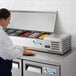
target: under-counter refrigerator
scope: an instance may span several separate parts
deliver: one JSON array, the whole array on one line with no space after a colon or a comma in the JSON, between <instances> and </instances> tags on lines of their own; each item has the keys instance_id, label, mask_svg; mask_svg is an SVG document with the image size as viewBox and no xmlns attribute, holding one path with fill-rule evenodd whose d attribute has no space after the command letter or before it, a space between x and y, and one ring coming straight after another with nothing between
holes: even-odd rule
<instances>
[{"instance_id":1,"label":"under-counter refrigerator","mask_svg":"<svg viewBox=\"0 0 76 76\"><path fill-rule=\"evenodd\" d=\"M41 52L35 52L35 55L33 56L23 56L18 59L14 59L13 61L12 72L12 76L76 76L76 48L73 48L71 51L66 54L62 56L58 55L45 53Z\"/></svg>"},{"instance_id":2,"label":"under-counter refrigerator","mask_svg":"<svg viewBox=\"0 0 76 76\"><path fill-rule=\"evenodd\" d=\"M49 54L40 52L34 52L37 54L34 56L25 56L21 57L23 64L23 73L22 71L23 75L24 76L76 76L76 48L74 49L73 47L73 50L62 56L58 55Z\"/></svg>"}]
</instances>

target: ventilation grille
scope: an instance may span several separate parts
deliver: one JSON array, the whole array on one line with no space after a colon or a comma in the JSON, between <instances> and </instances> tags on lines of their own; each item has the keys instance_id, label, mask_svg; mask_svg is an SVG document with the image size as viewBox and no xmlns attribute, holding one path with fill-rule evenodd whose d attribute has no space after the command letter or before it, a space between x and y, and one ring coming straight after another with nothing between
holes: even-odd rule
<instances>
[{"instance_id":1,"label":"ventilation grille","mask_svg":"<svg viewBox=\"0 0 76 76\"><path fill-rule=\"evenodd\" d=\"M55 41L51 41L51 50L57 51L58 50L59 52L60 48L60 43Z\"/></svg>"},{"instance_id":2,"label":"ventilation grille","mask_svg":"<svg viewBox=\"0 0 76 76\"><path fill-rule=\"evenodd\" d=\"M71 38L69 37L70 38L66 38L66 39L62 41L62 45L63 47L62 48L64 52L70 50L71 48Z\"/></svg>"}]
</instances>

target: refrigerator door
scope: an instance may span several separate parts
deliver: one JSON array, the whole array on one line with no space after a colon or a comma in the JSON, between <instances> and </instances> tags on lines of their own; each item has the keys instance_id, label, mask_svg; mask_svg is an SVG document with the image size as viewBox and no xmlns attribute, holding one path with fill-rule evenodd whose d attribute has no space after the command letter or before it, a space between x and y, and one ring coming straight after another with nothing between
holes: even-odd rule
<instances>
[{"instance_id":1,"label":"refrigerator door","mask_svg":"<svg viewBox=\"0 0 76 76\"><path fill-rule=\"evenodd\" d=\"M29 61L23 60L23 76L60 76L60 67L55 65L50 65L36 62Z\"/></svg>"},{"instance_id":2,"label":"refrigerator door","mask_svg":"<svg viewBox=\"0 0 76 76\"><path fill-rule=\"evenodd\" d=\"M22 76L21 68L22 68L21 64L21 60L19 59L14 59L12 65L12 76Z\"/></svg>"}]
</instances>

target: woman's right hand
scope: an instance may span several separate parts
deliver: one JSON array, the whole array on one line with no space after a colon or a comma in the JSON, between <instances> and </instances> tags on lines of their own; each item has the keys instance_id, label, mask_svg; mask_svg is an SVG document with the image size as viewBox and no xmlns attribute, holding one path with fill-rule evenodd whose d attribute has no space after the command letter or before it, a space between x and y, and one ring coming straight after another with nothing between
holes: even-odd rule
<instances>
[{"instance_id":1,"label":"woman's right hand","mask_svg":"<svg viewBox=\"0 0 76 76\"><path fill-rule=\"evenodd\" d=\"M24 51L28 49L27 48L26 46L23 46L23 49Z\"/></svg>"}]
</instances>

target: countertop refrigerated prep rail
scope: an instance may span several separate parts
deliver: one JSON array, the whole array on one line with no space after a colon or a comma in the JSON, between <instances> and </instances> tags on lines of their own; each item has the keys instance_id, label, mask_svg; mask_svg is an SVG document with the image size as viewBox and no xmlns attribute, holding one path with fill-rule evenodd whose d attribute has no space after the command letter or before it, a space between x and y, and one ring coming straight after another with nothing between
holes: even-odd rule
<instances>
[{"instance_id":1,"label":"countertop refrigerated prep rail","mask_svg":"<svg viewBox=\"0 0 76 76\"><path fill-rule=\"evenodd\" d=\"M13 44L18 45L30 47L32 47L33 50L45 52L60 54L64 54L70 50L71 50L71 36L67 35L63 35L62 33L62 35L54 34L55 24L56 20L57 12L46 12L42 11L44 12L36 11L26 11L22 12L18 11L12 11L12 21L8 28L5 29L5 30L11 39L13 43ZM54 36L55 35L57 36Z\"/></svg>"},{"instance_id":2,"label":"countertop refrigerated prep rail","mask_svg":"<svg viewBox=\"0 0 76 76\"><path fill-rule=\"evenodd\" d=\"M19 45L23 46L32 47L33 50L46 52L60 54L64 54L69 51L71 50L71 36L70 35L60 34L54 34L49 32L37 31L27 30L17 29L8 28L4 29L5 31L10 37L15 45Z\"/></svg>"}]
</instances>

